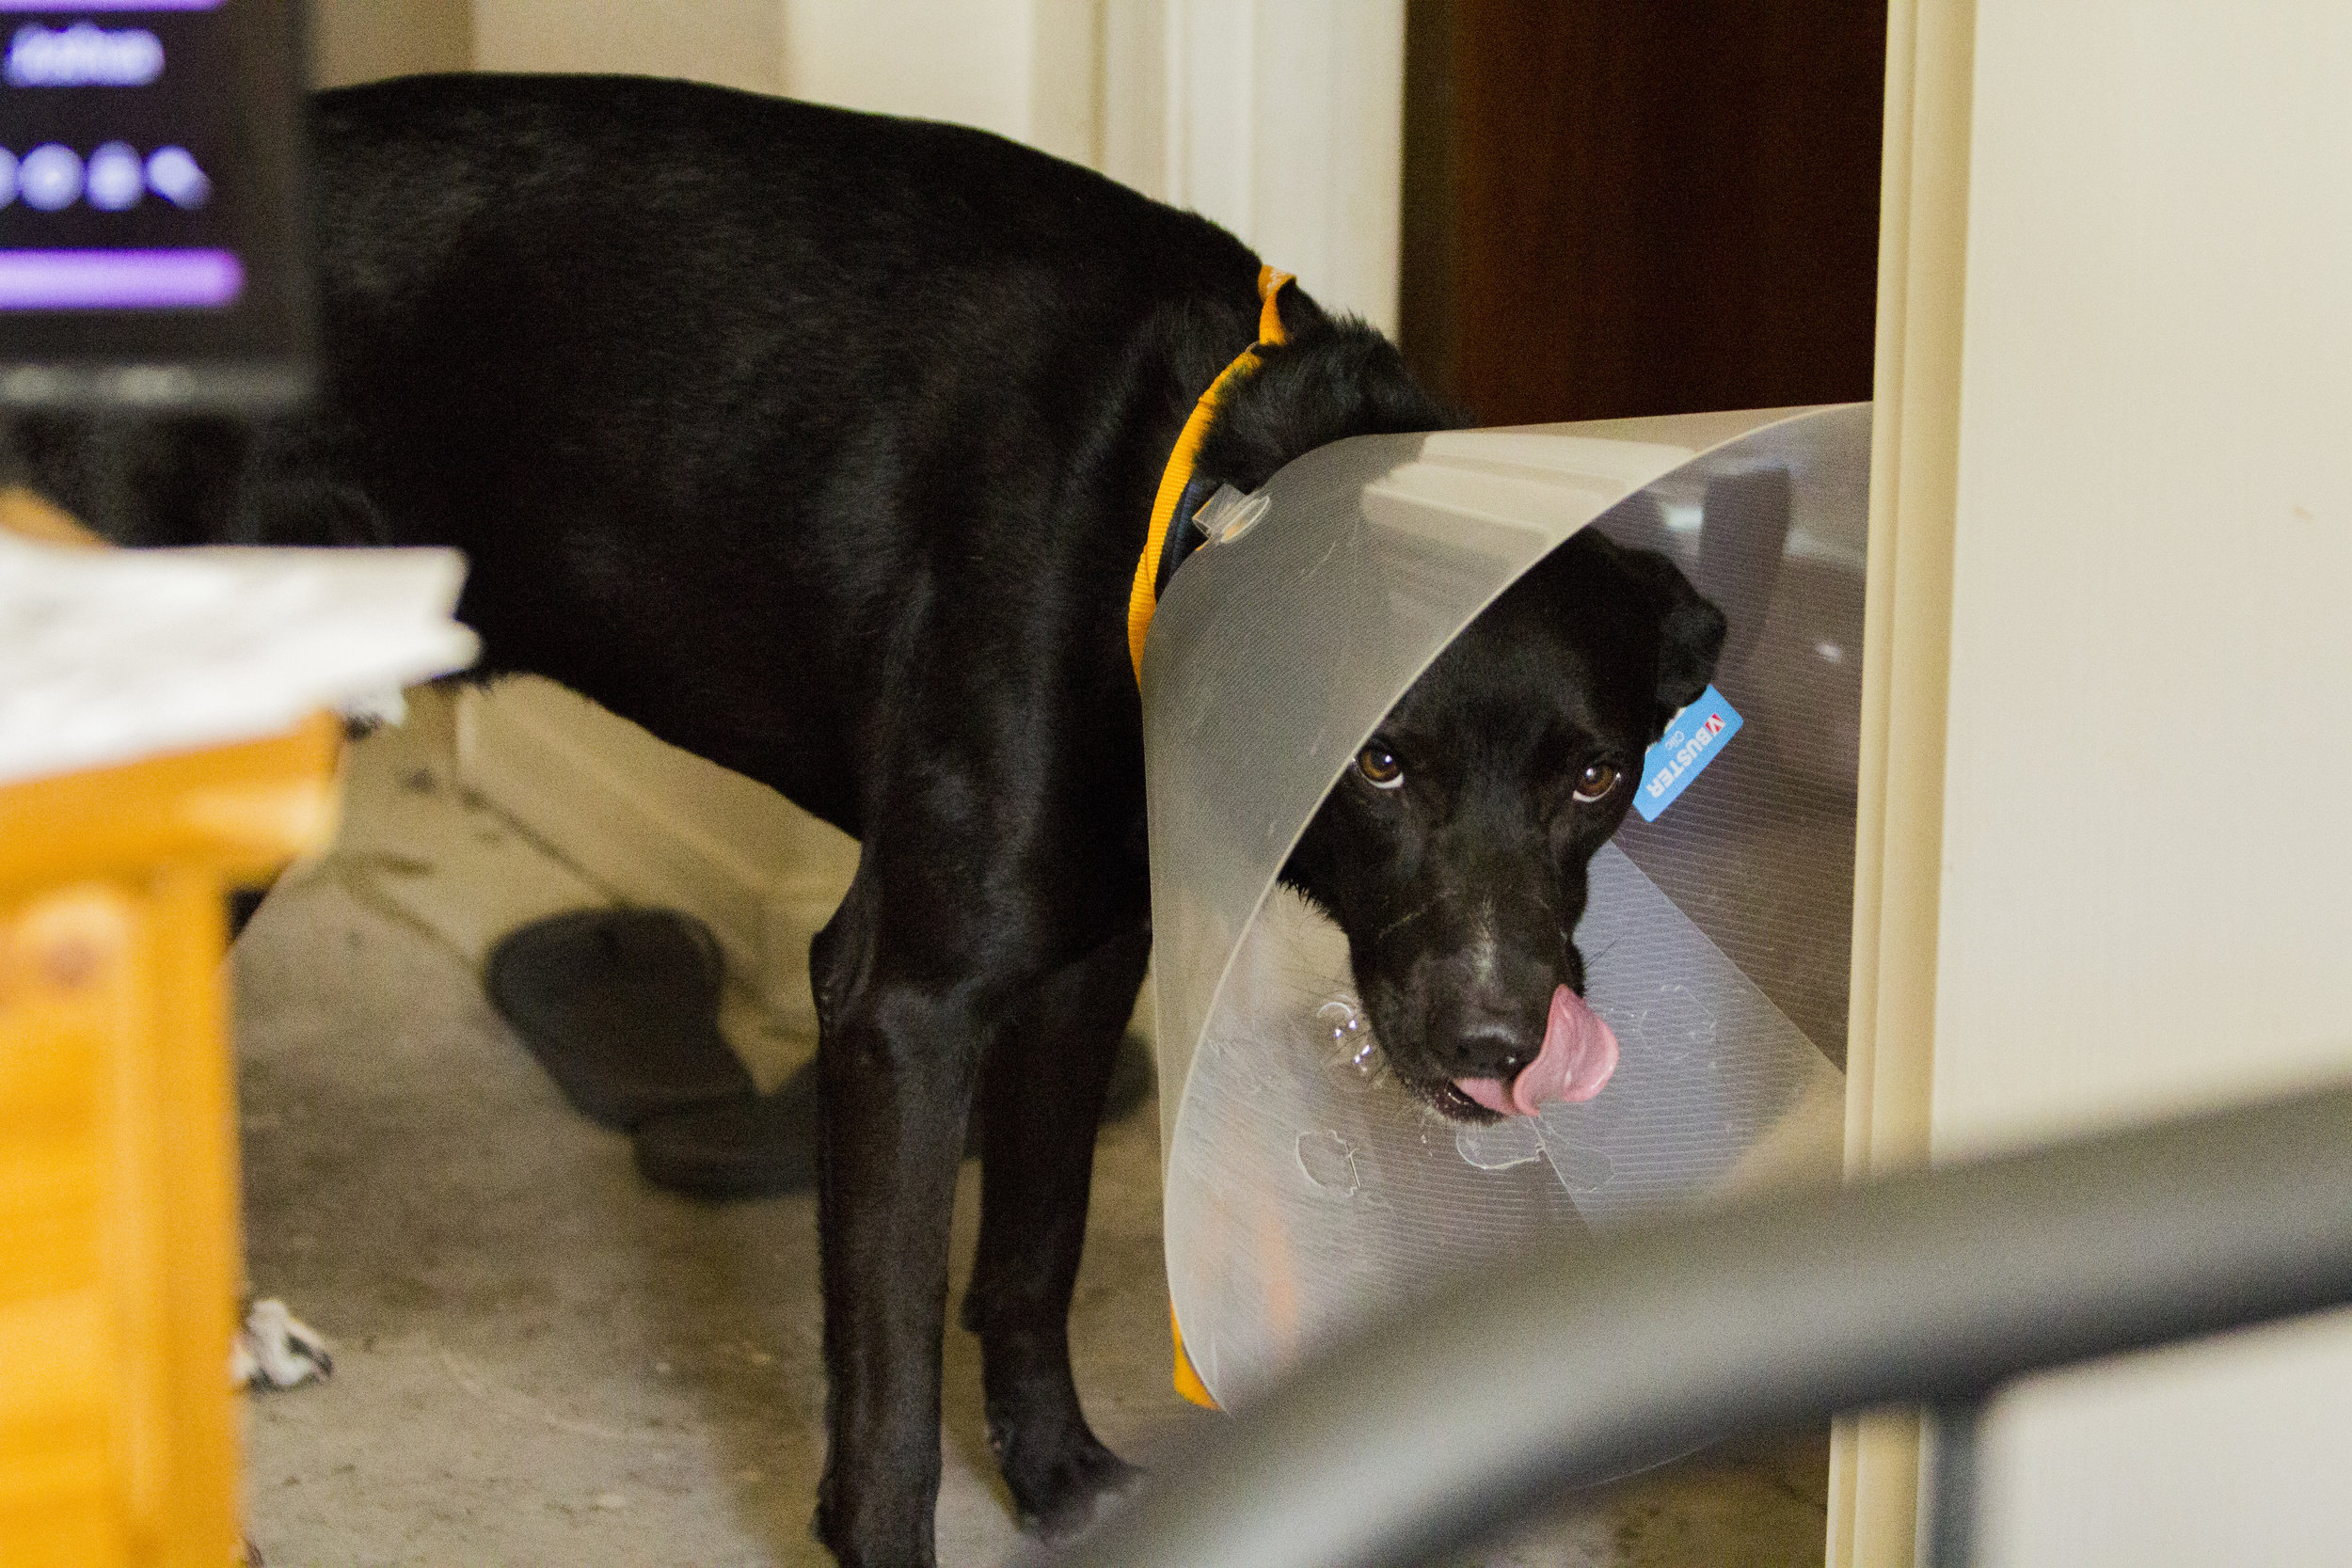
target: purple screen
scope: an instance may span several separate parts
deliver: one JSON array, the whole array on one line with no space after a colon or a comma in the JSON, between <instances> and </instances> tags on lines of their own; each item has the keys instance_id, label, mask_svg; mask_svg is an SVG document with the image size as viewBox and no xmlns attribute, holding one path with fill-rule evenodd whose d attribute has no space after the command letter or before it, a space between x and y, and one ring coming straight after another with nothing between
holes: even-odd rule
<instances>
[{"instance_id":1,"label":"purple screen","mask_svg":"<svg viewBox=\"0 0 2352 1568\"><path fill-rule=\"evenodd\" d=\"M56 6L0 0L0 310L196 309L230 307L245 292L246 269L233 243L241 194L227 174L233 151L232 61L222 0L176 0Z\"/></svg>"}]
</instances>

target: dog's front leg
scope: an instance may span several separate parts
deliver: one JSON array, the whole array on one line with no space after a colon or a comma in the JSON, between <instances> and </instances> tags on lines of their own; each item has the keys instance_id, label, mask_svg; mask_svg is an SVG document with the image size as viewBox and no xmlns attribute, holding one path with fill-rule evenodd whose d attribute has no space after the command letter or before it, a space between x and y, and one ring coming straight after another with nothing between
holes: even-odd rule
<instances>
[{"instance_id":1,"label":"dog's front leg","mask_svg":"<svg viewBox=\"0 0 2352 1568\"><path fill-rule=\"evenodd\" d=\"M951 1213L964 1125L981 1046L979 1023L953 988L924 981L936 966L909 963L886 920L864 917L871 904L856 889L812 950L821 1016L819 1058L825 1135L819 1188L829 1444L815 1531L846 1568L902 1568L934 1563L934 1510L940 1480L941 1373Z\"/></svg>"},{"instance_id":2,"label":"dog's front leg","mask_svg":"<svg viewBox=\"0 0 2352 1568\"><path fill-rule=\"evenodd\" d=\"M1150 957L1150 931L1138 926L1045 977L1024 999L993 1046L983 1076L985 1138L982 1223L972 1283L963 1305L963 1323L982 1338L988 1434L1025 1526L1050 1538L1082 1527L1093 1518L1098 1501L1127 1487L1136 1472L1098 1440L1082 1414L1070 1363L1068 1319L1085 1236L1096 1129L1111 1066Z\"/></svg>"}]
</instances>

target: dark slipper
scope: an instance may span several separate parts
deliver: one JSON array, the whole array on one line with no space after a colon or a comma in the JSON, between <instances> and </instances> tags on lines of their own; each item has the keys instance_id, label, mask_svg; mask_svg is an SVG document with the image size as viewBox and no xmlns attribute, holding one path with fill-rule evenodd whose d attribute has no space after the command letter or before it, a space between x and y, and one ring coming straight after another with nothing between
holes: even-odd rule
<instances>
[{"instance_id":1,"label":"dark slipper","mask_svg":"<svg viewBox=\"0 0 2352 1568\"><path fill-rule=\"evenodd\" d=\"M755 1083L716 1029L723 964L714 937L692 917L668 911L599 909L556 915L517 928L498 942L485 963L485 988L492 1003L580 1111L604 1125L628 1132L649 1119L712 1103L755 1098Z\"/></svg>"},{"instance_id":2,"label":"dark slipper","mask_svg":"<svg viewBox=\"0 0 2352 1568\"><path fill-rule=\"evenodd\" d=\"M812 1189L816 1183L819 1106L816 1064L810 1062L793 1073L771 1094L724 1101L648 1120L636 1130L634 1145L639 1170L654 1184L710 1202L776 1196ZM1152 1098L1157 1073L1147 1046L1132 1034L1121 1040L1107 1088L1102 1121L1106 1125L1124 1118ZM981 1145L977 1114L968 1120L964 1157L976 1157Z\"/></svg>"},{"instance_id":3,"label":"dark slipper","mask_svg":"<svg viewBox=\"0 0 2352 1568\"><path fill-rule=\"evenodd\" d=\"M817 1069L812 1061L766 1096L751 1093L648 1120L635 1131L633 1144L639 1171L653 1184L710 1202L774 1196L809 1190L815 1187L820 1115Z\"/></svg>"}]
</instances>

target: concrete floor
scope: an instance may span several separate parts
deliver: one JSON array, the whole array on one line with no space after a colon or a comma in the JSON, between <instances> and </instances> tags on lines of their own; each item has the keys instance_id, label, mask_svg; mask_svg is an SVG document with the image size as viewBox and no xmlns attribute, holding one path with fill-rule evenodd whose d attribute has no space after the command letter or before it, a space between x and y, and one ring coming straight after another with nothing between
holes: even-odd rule
<instances>
[{"instance_id":1,"label":"concrete floor","mask_svg":"<svg viewBox=\"0 0 2352 1568\"><path fill-rule=\"evenodd\" d=\"M331 1384L251 1400L247 1427L248 1532L270 1564L797 1564L827 1561L805 1533L823 1448L816 1228L809 1196L709 1209L650 1189L636 1177L626 1140L577 1117L488 1007L475 980L483 950L514 924L605 895L456 786L441 751L416 730L386 732L354 749L348 825L336 855L280 884L235 953L250 1278L258 1294L280 1296L336 1344ZM1552 1521L1483 1560L1542 1568L1792 1568L1822 1560L1826 1437L1811 1435L1678 1464ZM1132 1459L1217 1418L1187 1407L1169 1390L1154 1111L1105 1132L1072 1333L1079 1380L1099 1432ZM951 1327L946 1351L945 1481L937 1522L944 1562L1000 1561L1018 1540L980 1433L977 1342ZM727 1007L728 1035L762 1082L772 1082L810 1051L738 995ZM977 1217L977 1167L967 1164L957 1213L958 1291Z\"/></svg>"}]
</instances>

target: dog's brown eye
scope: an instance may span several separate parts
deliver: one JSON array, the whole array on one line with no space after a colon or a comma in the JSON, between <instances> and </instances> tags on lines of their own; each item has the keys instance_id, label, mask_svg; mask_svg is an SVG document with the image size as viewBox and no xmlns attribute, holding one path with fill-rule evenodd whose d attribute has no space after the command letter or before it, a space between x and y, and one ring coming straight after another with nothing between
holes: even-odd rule
<instances>
[{"instance_id":1,"label":"dog's brown eye","mask_svg":"<svg viewBox=\"0 0 2352 1568\"><path fill-rule=\"evenodd\" d=\"M1618 769L1605 763L1595 763L1583 768L1573 797L1578 802L1592 803L1604 799L1615 788L1620 777Z\"/></svg>"},{"instance_id":2,"label":"dog's brown eye","mask_svg":"<svg viewBox=\"0 0 2352 1568\"><path fill-rule=\"evenodd\" d=\"M1376 742L1365 746L1355 760L1359 770L1369 783L1381 789L1396 789L1403 784L1403 768L1391 750Z\"/></svg>"}]
</instances>

